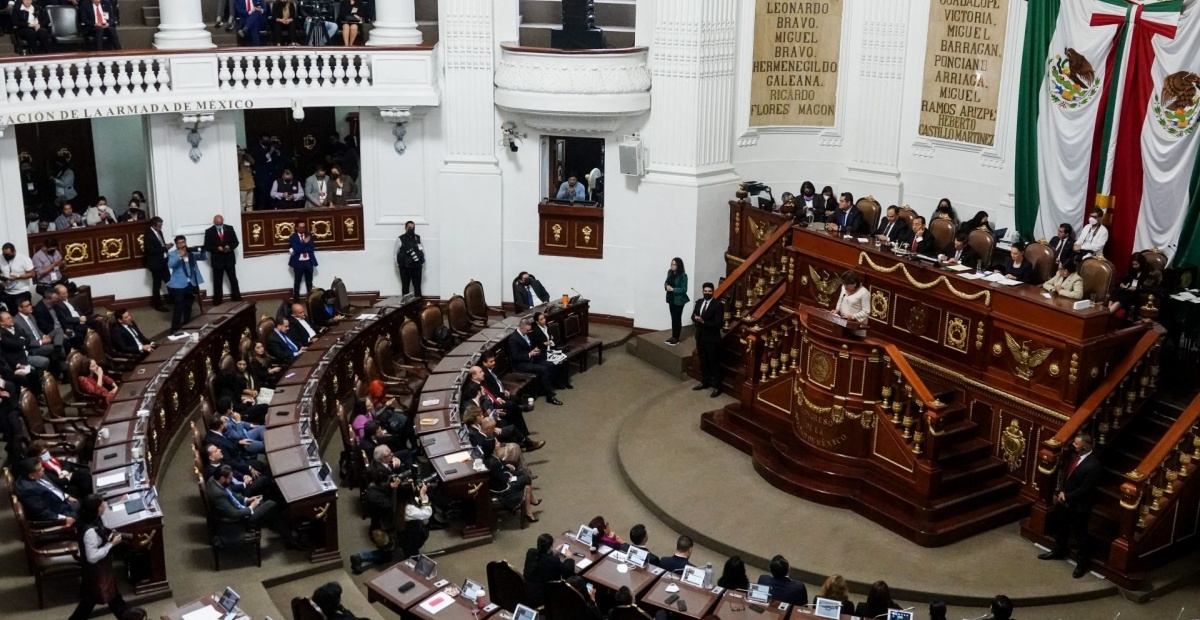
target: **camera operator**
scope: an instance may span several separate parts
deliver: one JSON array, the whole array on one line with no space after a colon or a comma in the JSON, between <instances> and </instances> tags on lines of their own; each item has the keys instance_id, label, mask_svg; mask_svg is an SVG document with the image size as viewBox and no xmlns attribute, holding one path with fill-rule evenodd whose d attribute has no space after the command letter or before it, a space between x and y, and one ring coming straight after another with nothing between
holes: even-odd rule
<instances>
[{"instance_id":1,"label":"camera operator","mask_svg":"<svg viewBox=\"0 0 1200 620\"><path fill-rule=\"evenodd\" d=\"M337 26L335 19L335 0L301 0L301 14L304 19L304 24L306 44L310 46L323 46L328 45L330 39L336 34Z\"/></svg>"},{"instance_id":2,"label":"camera operator","mask_svg":"<svg viewBox=\"0 0 1200 620\"><path fill-rule=\"evenodd\" d=\"M370 536L377 549L371 551L364 551L350 556L351 567L354 574L361 574L366 565L391 563L394 548L399 544L405 558L418 554L428 535L426 524L433 512L427 494L427 484L416 485L413 480L390 475L387 470L380 468L372 471L370 484L364 492L364 513L370 520ZM400 517L396 510L403 506L403 531L398 532L396 524Z\"/></svg>"}]
</instances>

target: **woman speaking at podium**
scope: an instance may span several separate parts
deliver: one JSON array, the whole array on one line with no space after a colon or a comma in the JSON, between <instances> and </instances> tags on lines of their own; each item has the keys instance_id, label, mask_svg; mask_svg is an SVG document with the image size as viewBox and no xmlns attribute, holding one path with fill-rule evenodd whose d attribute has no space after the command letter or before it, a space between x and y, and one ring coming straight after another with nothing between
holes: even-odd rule
<instances>
[{"instance_id":1,"label":"woman speaking at podium","mask_svg":"<svg viewBox=\"0 0 1200 620\"><path fill-rule=\"evenodd\" d=\"M859 276L851 270L847 270L841 276L842 285L840 294L834 310L837 315L845 319L862 323L866 323L869 313L869 296L866 289L862 286Z\"/></svg>"}]
</instances>

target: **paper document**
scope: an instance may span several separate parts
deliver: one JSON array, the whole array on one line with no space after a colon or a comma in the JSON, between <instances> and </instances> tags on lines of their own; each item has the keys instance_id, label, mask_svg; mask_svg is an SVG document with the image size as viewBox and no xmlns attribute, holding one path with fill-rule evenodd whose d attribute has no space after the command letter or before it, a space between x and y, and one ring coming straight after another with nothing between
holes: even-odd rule
<instances>
[{"instance_id":1,"label":"paper document","mask_svg":"<svg viewBox=\"0 0 1200 620\"><path fill-rule=\"evenodd\" d=\"M102 488L107 487L122 483L126 480L126 475L123 469L103 475L97 476L95 483L95 487Z\"/></svg>"},{"instance_id":2,"label":"paper document","mask_svg":"<svg viewBox=\"0 0 1200 620\"><path fill-rule=\"evenodd\" d=\"M960 274L962 278L970 280L985 279L986 277L984 274L976 272L972 273L962 273Z\"/></svg>"},{"instance_id":3,"label":"paper document","mask_svg":"<svg viewBox=\"0 0 1200 620\"><path fill-rule=\"evenodd\" d=\"M211 606L207 606L197 610L183 615L181 620L216 620L223 618L224 614L220 611Z\"/></svg>"},{"instance_id":4,"label":"paper document","mask_svg":"<svg viewBox=\"0 0 1200 620\"><path fill-rule=\"evenodd\" d=\"M168 340L173 342L188 339L192 335L186 332L180 332L182 333L167 336Z\"/></svg>"},{"instance_id":5,"label":"paper document","mask_svg":"<svg viewBox=\"0 0 1200 620\"><path fill-rule=\"evenodd\" d=\"M457 453L451 454L444 457L447 464L453 464L465 462L471 459L469 451L463 451Z\"/></svg>"},{"instance_id":6,"label":"paper document","mask_svg":"<svg viewBox=\"0 0 1200 620\"><path fill-rule=\"evenodd\" d=\"M960 272L971 271L972 269L971 267L959 264L954 265L948 265L944 268L956 272Z\"/></svg>"},{"instance_id":7,"label":"paper document","mask_svg":"<svg viewBox=\"0 0 1200 620\"><path fill-rule=\"evenodd\" d=\"M356 320L370 320L378 318L380 314L372 313L364 313L357 315Z\"/></svg>"},{"instance_id":8,"label":"paper document","mask_svg":"<svg viewBox=\"0 0 1200 620\"><path fill-rule=\"evenodd\" d=\"M431 614L435 614L445 608L453 604L455 599L447 594L443 592L431 597L420 604L420 607Z\"/></svg>"},{"instance_id":9,"label":"paper document","mask_svg":"<svg viewBox=\"0 0 1200 620\"><path fill-rule=\"evenodd\" d=\"M1187 301L1192 300L1197 298L1193 294L1187 291L1184 291L1171 296L1173 300L1174 299L1182 301Z\"/></svg>"},{"instance_id":10,"label":"paper document","mask_svg":"<svg viewBox=\"0 0 1200 620\"><path fill-rule=\"evenodd\" d=\"M433 406L439 404L441 400L440 398L433 398L429 399L421 400L421 406Z\"/></svg>"},{"instance_id":11,"label":"paper document","mask_svg":"<svg viewBox=\"0 0 1200 620\"><path fill-rule=\"evenodd\" d=\"M256 404L262 404L269 405L274 397L274 390L270 388L260 388L256 400Z\"/></svg>"},{"instance_id":12,"label":"paper document","mask_svg":"<svg viewBox=\"0 0 1200 620\"><path fill-rule=\"evenodd\" d=\"M583 570L592 565L593 561L587 558L577 559L575 565L578 570Z\"/></svg>"}]
</instances>

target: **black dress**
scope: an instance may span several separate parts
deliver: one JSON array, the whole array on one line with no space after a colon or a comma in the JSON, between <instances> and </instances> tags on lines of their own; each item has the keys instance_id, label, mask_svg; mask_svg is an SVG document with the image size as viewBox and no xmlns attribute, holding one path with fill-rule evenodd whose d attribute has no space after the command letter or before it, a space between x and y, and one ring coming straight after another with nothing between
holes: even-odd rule
<instances>
[{"instance_id":1,"label":"black dress","mask_svg":"<svg viewBox=\"0 0 1200 620\"><path fill-rule=\"evenodd\" d=\"M490 474L489 487L494 498L506 508L514 511L523 508L525 497L525 487L533 482L528 475L510 472L498 458L486 456L485 460ZM510 480L510 473L515 479Z\"/></svg>"},{"instance_id":2,"label":"black dress","mask_svg":"<svg viewBox=\"0 0 1200 620\"><path fill-rule=\"evenodd\" d=\"M1023 260L1019 266L1015 265L1013 259L1009 256L1005 261L1000 270L1004 276L1013 275L1015 279L1023 283L1029 283L1033 273L1031 263L1027 260Z\"/></svg>"}]
</instances>

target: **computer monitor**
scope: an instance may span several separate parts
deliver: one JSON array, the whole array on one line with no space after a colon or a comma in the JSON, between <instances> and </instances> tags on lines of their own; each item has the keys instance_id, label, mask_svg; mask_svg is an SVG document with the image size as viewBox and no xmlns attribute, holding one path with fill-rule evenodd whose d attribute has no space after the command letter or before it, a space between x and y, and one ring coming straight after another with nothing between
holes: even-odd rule
<instances>
[{"instance_id":1,"label":"computer monitor","mask_svg":"<svg viewBox=\"0 0 1200 620\"><path fill-rule=\"evenodd\" d=\"M483 586L467 577L464 581L460 590L462 596L475 603L484 590Z\"/></svg>"},{"instance_id":2,"label":"computer monitor","mask_svg":"<svg viewBox=\"0 0 1200 620\"><path fill-rule=\"evenodd\" d=\"M629 564L639 568L644 568L648 557L648 550L631 545L626 552L626 562Z\"/></svg>"},{"instance_id":3,"label":"computer monitor","mask_svg":"<svg viewBox=\"0 0 1200 620\"><path fill-rule=\"evenodd\" d=\"M427 556L423 554L418 556L414 570L427 579L431 579L435 576L436 572L437 563Z\"/></svg>"},{"instance_id":4,"label":"computer monitor","mask_svg":"<svg viewBox=\"0 0 1200 620\"><path fill-rule=\"evenodd\" d=\"M913 611L897 609L889 609L888 611L887 620L915 620L915 614Z\"/></svg>"},{"instance_id":5,"label":"computer monitor","mask_svg":"<svg viewBox=\"0 0 1200 620\"><path fill-rule=\"evenodd\" d=\"M579 542L590 547L593 546L593 538L594 530L589 525L584 524L577 530L576 538Z\"/></svg>"},{"instance_id":6,"label":"computer monitor","mask_svg":"<svg viewBox=\"0 0 1200 620\"><path fill-rule=\"evenodd\" d=\"M701 568L693 566L688 566L683 569L682 580L685 582L698 587L703 587L704 583L704 570Z\"/></svg>"},{"instance_id":7,"label":"computer monitor","mask_svg":"<svg viewBox=\"0 0 1200 620\"><path fill-rule=\"evenodd\" d=\"M241 597L230 587L226 587L219 599L218 604L226 613L232 613Z\"/></svg>"},{"instance_id":8,"label":"computer monitor","mask_svg":"<svg viewBox=\"0 0 1200 620\"><path fill-rule=\"evenodd\" d=\"M754 583L755 584L750 584L747 598L749 601L765 605L770 601L770 587L766 585Z\"/></svg>"},{"instance_id":9,"label":"computer monitor","mask_svg":"<svg viewBox=\"0 0 1200 620\"><path fill-rule=\"evenodd\" d=\"M513 612L513 620L537 620L539 615L538 612L522 604L517 604Z\"/></svg>"},{"instance_id":10,"label":"computer monitor","mask_svg":"<svg viewBox=\"0 0 1200 620\"><path fill-rule=\"evenodd\" d=\"M841 601L820 597L814 599L814 613L817 617L837 620L841 615L842 605Z\"/></svg>"}]
</instances>

